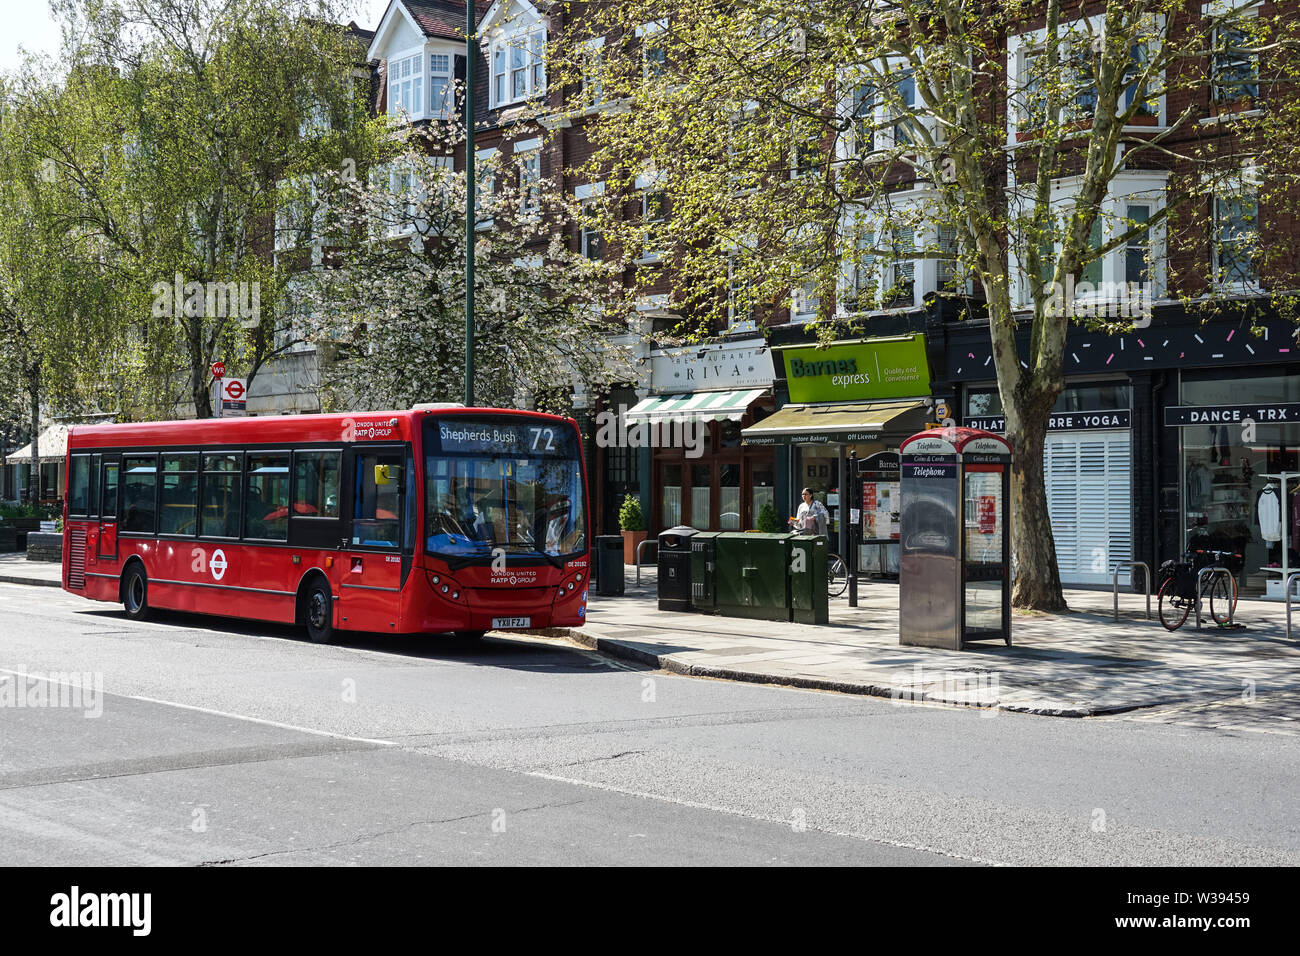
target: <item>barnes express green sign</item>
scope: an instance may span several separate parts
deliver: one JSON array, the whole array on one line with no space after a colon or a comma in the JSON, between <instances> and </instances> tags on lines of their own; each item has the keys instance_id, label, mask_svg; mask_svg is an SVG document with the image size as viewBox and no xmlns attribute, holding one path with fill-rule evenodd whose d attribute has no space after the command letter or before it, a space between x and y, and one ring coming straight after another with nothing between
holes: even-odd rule
<instances>
[{"instance_id":1,"label":"barnes express green sign","mask_svg":"<svg viewBox=\"0 0 1300 956\"><path fill-rule=\"evenodd\" d=\"M832 346L822 349L812 347L783 350L791 403L845 402L892 398L908 398L929 396L930 382L924 335L918 334L906 337L871 340L858 343Z\"/></svg>"}]
</instances>

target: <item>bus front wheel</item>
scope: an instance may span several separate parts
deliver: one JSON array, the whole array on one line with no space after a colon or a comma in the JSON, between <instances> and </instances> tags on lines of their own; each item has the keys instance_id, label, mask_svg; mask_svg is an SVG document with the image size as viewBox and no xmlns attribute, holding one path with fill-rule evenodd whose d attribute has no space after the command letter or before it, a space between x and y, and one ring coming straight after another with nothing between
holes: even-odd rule
<instances>
[{"instance_id":1,"label":"bus front wheel","mask_svg":"<svg viewBox=\"0 0 1300 956\"><path fill-rule=\"evenodd\" d=\"M311 586L306 596L304 617L309 638L315 644L330 644L335 636L333 625L333 602L329 586L324 580L317 580Z\"/></svg>"},{"instance_id":2,"label":"bus front wheel","mask_svg":"<svg viewBox=\"0 0 1300 956\"><path fill-rule=\"evenodd\" d=\"M130 620L142 620L148 616L149 609L147 593L147 578L142 566L138 563L132 563L125 572L122 581L122 598L126 615Z\"/></svg>"}]
</instances>

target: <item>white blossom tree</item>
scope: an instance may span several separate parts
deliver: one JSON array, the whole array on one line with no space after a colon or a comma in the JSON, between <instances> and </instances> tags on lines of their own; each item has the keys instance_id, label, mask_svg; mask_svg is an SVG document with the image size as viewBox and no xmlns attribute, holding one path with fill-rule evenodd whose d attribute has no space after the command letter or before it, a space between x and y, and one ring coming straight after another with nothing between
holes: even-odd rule
<instances>
[{"instance_id":1,"label":"white blossom tree","mask_svg":"<svg viewBox=\"0 0 1300 956\"><path fill-rule=\"evenodd\" d=\"M413 134L407 149L366 176L332 176L318 185L321 203L316 231L324 251L319 265L295 278L305 335L322 350L323 404L329 407L407 407L421 401L461 401L464 382L465 176L450 169L450 157L430 155ZM523 190L507 184L512 170L490 165L480 167L475 286L475 402L486 405L563 411L577 386L597 386L615 377L627 360L603 338L613 325L590 305L609 278L605 267L568 250L562 229L565 211L557 193L541 182Z\"/></svg>"}]
</instances>

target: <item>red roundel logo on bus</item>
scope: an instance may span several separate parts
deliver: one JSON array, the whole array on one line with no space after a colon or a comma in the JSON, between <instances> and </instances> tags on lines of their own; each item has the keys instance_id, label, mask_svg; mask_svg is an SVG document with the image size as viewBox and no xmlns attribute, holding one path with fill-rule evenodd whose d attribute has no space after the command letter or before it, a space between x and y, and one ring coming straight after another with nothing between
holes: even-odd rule
<instances>
[{"instance_id":1,"label":"red roundel logo on bus","mask_svg":"<svg viewBox=\"0 0 1300 956\"><path fill-rule=\"evenodd\" d=\"M217 549L213 553L209 561L209 567L214 580L220 581L223 578L228 566L226 557L222 549Z\"/></svg>"}]
</instances>

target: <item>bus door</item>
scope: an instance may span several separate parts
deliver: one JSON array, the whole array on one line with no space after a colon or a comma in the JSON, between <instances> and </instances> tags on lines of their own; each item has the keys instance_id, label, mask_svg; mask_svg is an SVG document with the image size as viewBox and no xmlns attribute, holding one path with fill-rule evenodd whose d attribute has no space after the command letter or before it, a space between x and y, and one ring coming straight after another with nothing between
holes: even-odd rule
<instances>
[{"instance_id":1,"label":"bus door","mask_svg":"<svg viewBox=\"0 0 1300 956\"><path fill-rule=\"evenodd\" d=\"M395 631L399 623L399 598L402 580L402 517L405 513L407 477L404 472L405 456L402 448L389 446L380 448L354 448L347 451L344 459L345 481L344 500L349 504L339 570L339 623L342 628L380 632Z\"/></svg>"},{"instance_id":2,"label":"bus door","mask_svg":"<svg viewBox=\"0 0 1300 956\"><path fill-rule=\"evenodd\" d=\"M118 552L117 536L118 526L120 457L115 455L105 455L102 461L100 478L98 486L100 497L99 518L97 529L98 544L94 551L99 559L116 561Z\"/></svg>"}]
</instances>

